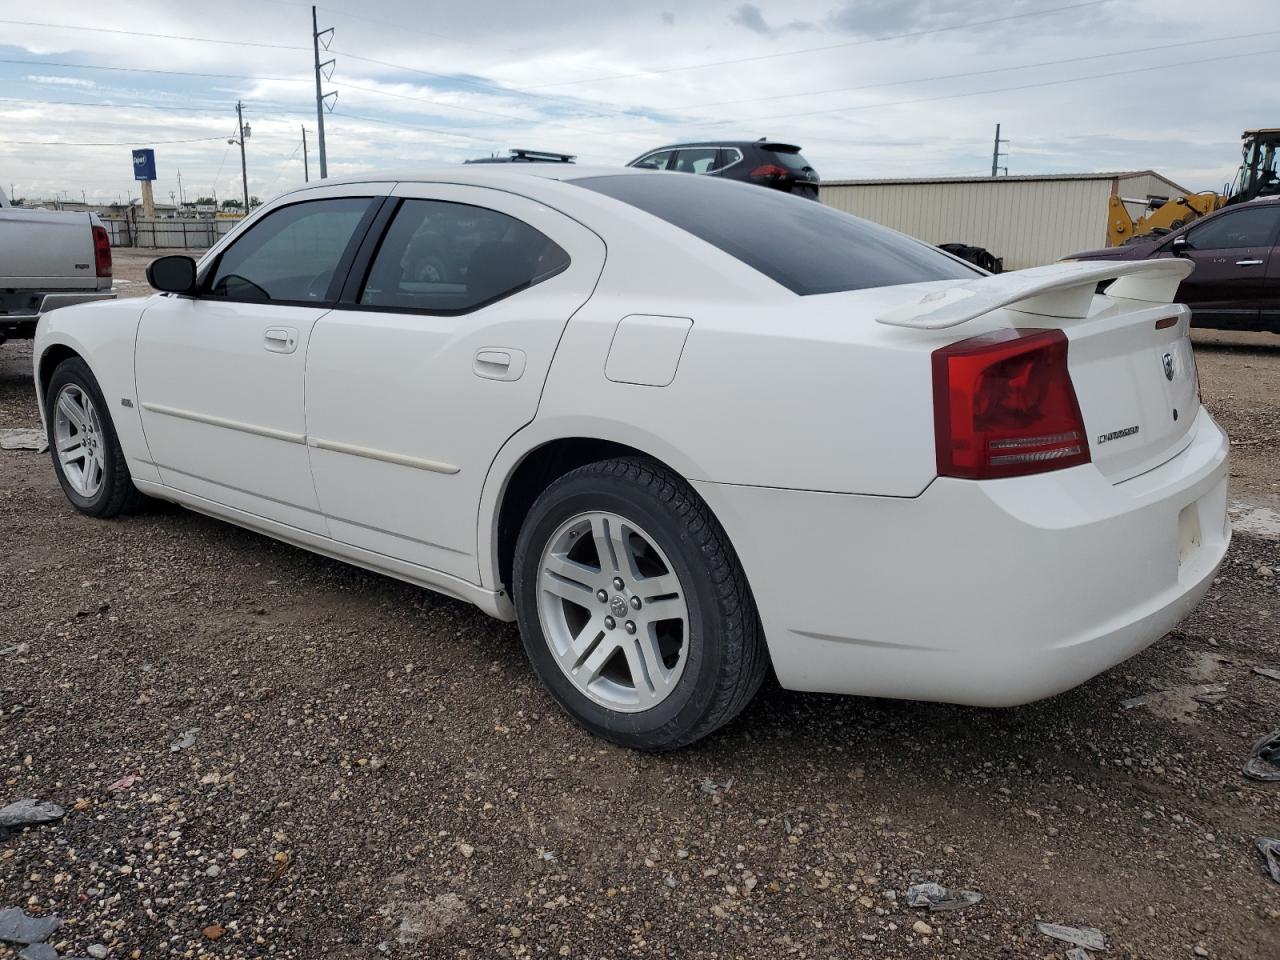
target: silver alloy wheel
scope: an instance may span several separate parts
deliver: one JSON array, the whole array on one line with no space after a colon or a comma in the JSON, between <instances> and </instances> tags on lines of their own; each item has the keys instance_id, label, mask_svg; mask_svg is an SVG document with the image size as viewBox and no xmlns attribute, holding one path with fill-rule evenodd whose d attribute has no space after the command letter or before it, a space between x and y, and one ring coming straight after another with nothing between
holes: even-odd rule
<instances>
[{"instance_id":1,"label":"silver alloy wheel","mask_svg":"<svg viewBox=\"0 0 1280 960\"><path fill-rule=\"evenodd\" d=\"M94 497L102 487L105 468L105 441L97 411L88 394L77 384L66 384L59 393L54 406L54 438L56 454L61 463L64 476L75 492L86 499Z\"/></svg>"},{"instance_id":2,"label":"silver alloy wheel","mask_svg":"<svg viewBox=\"0 0 1280 960\"><path fill-rule=\"evenodd\" d=\"M666 699L676 687L688 658L689 617L684 588L669 560L652 537L630 520L609 512L589 512L565 520L549 539L539 561L538 610L541 629L561 670L581 693L602 707L618 712L637 712L653 708Z\"/></svg>"}]
</instances>

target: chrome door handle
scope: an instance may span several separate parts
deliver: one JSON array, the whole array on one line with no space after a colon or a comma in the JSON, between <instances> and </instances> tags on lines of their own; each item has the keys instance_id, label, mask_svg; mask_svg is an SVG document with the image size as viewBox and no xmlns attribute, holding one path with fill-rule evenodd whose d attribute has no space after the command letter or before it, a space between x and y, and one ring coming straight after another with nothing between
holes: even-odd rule
<instances>
[{"instance_id":1,"label":"chrome door handle","mask_svg":"<svg viewBox=\"0 0 1280 960\"><path fill-rule=\"evenodd\" d=\"M502 381L513 381L522 377L526 364L526 355L522 350L500 347L486 347L476 351L473 361L473 371L478 377Z\"/></svg>"},{"instance_id":2,"label":"chrome door handle","mask_svg":"<svg viewBox=\"0 0 1280 960\"><path fill-rule=\"evenodd\" d=\"M264 345L267 350L274 352L289 354L296 350L298 339L298 330L291 328L269 328L264 333Z\"/></svg>"},{"instance_id":3,"label":"chrome door handle","mask_svg":"<svg viewBox=\"0 0 1280 960\"><path fill-rule=\"evenodd\" d=\"M1259 259L1252 259L1250 260L1242 260L1236 261L1235 265L1240 266L1255 266L1262 265L1264 261Z\"/></svg>"}]
</instances>

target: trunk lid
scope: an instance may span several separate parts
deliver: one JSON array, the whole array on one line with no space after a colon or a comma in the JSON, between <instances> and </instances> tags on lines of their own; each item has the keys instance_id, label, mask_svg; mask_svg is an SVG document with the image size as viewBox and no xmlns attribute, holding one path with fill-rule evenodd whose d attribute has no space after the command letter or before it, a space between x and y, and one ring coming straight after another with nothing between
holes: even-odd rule
<instances>
[{"instance_id":1,"label":"trunk lid","mask_svg":"<svg viewBox=\"0 0 1280 960\"><path fill-rule=\"evenodd\" d=\"M1060 328L1068 339L1068 367L1088 439L1092 463L1115 484L1154 468L1174 457L1189 443L1200 405L1196 366L1189 336L1190 310L1170 302L1180 283L1194 266L1178 258L1156 260L1062 263L941 286L877 316L881 324L920 330L941 330L984 318L974 333L996 321L1016 327ZM1098 283L1114 279L1105 296L1096 293Z\"/></svg>"},{"instance_id":2,"label":"trunk lid","mask_svg":"<svg viewBox=\"0 0 1280 960\"><path fill-rule=\"evenodd\" d=\"M1069 341L1068 366L1088 435L1091 458L1098 469L1113 482L1127 480L1167 462L1187 446L1200 406L1196 367L1189 334L1189 311L1184 307L1126 309L1133 305L1109 300L1095 316L1063 326Z\"/></svg>"}]
</instances>

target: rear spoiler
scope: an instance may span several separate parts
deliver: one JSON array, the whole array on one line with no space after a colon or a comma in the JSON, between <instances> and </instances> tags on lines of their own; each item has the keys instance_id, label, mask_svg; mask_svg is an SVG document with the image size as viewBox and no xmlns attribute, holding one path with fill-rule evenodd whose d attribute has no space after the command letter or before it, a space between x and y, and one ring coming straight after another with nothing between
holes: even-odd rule
<instances>
[{"instance_id":1,"label":"rear spoiler","mask_svg":"<svg viewBox=\"0 0 1280 960\"><path fill-rule=\"evenodd\" d=\"M899 306L877 317L877 323L920 330L942 329L959 325L1000 308L1055 318L1080 319L1086 317L1099 282L1115 280L1107 290L1107 296L1156 303L1171 303L1182 280L1194 270L1194 262L1176 258L1129 261L1081 261L1060 263L984 277L930 292L915 302Z\"/></svg>"}]
</instances>

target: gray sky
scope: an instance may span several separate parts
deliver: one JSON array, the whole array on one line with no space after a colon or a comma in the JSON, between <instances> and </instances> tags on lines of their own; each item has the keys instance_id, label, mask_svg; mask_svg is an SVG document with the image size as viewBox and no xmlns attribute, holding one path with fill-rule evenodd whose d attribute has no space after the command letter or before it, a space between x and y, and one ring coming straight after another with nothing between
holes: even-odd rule
<instances>
[{"instance_id":1,"label":"gray sky","mask_svg":"<svg viewBox=\"0 0 1280 960\"><path fill-rule=\"evenodd\" d=\"M1153 168L1191 189L1221 188L1239 162L1239 133L1248 126L1280 126L1280 88L1272 68L1280 51L1280 4L1253 0L1008 0L1000 5L983 0L691 0L654 3L369 0L320 7L320 26L333 26L335 111L325 117L331 174L449 164L518 146L576 153L583 162L623 164L648 148L683 139L768 137L798 143L824 178L988 174L994 125L1004 124L1010 174ZM157 199L168 199L180 167L187 197L217 192L220 199L240 195L238 149L227 146L239 97L253 128L249 143L250 191L266 198L302 180L301 127L316 134L309 5L288 0L131 0L68 0L42 4L0 0L0 184L21 196L111 199L134 192L128 148L155 146L158 164Z\"/></svg>"}]
</instances>

